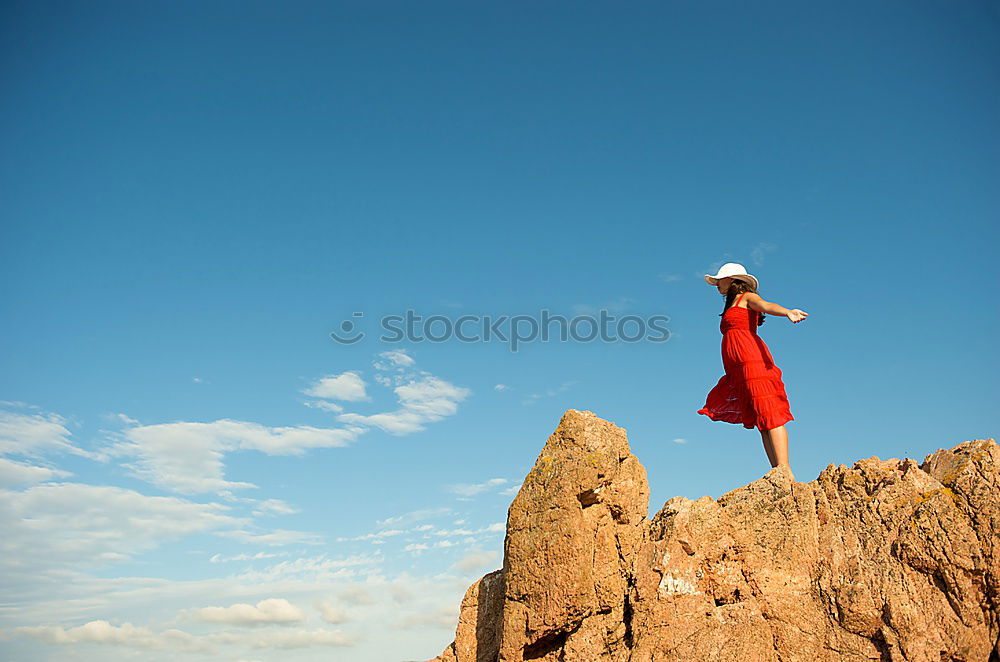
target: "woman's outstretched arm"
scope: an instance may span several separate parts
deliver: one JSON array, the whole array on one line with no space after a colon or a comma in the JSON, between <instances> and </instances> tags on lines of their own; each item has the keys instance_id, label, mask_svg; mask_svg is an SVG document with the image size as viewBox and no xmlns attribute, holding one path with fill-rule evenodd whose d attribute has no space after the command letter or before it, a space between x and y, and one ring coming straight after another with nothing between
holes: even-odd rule
<instances>
[{"instance_id":1,"label":"woman's outstretched arm","mask_svg":"<svg viewBox=\"0 0 1000 662\"><path fill-rule=\"evenodd\" d=\"M801 321L807 317L808 313L798 309L788 309L776 303L769 302L765 300L757 294L752 292L748 292L745 296L748 307L759 312L773 315L786 317L794 323Z\"/></svg>"}]
</instances>

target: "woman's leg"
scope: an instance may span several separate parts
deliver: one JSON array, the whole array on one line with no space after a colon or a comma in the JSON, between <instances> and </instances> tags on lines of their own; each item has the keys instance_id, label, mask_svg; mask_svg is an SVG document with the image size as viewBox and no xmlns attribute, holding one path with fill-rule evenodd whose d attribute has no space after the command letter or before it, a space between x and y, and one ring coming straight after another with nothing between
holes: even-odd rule
<instances>
[{"instance_id":1,"label":"woman's leg","mask_svg":"<svg viewBox=\"0 0 1000 662\"><path fill-rule=\"evenodd\" d=\"M770 436L769 431L761 429L759 429L764 447L769 461L772 468L778 465L775 455L774 448Z\"/></svg>"},{"instance_id":2,"label":"woman's leg","mask_svg":"<svg viewBox=\"0 0 1000 662\"><path fill-rule=\"evenodd\" d=\"M791 468L789 463L788 448L788 435L785 426L782 425L767 431L774 452L775 458L772 462L772 466L785 465L789 470L791 474Z\"/></svg>"}]
</instances>

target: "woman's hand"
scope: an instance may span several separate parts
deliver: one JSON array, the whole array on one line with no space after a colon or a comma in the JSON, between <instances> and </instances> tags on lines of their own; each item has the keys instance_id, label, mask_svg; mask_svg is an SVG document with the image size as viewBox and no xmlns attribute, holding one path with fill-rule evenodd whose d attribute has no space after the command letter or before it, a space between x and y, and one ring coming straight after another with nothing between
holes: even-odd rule
<instances>
[{"instance_id":1,"label":"woman's hand","mask_svg":"<svg viewBox=\"0 0 1000 662\"><path fill-rule=\"evenodd\" d=\"M786 314L787 318L793 323L797 323L801 321L807 317L809 314L799 309L791 309Z\"/></svg>"}]
</instances>

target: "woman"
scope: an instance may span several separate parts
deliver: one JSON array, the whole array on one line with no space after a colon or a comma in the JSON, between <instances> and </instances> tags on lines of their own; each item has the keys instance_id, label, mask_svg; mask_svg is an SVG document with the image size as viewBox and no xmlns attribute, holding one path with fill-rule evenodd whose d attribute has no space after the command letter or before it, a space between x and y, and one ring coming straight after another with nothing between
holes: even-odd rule
<instances>
[{"instance_id":1,"label":"woman","mask_svg":"<svg viewBox=\"0 0 1000 662\"><path fill-rule=\"evenodd\" d=\"M723 264L715 276L705 275L706 282L715 286L726 299L720 327L722 334L722 355L725 373L708 395L705 406L697 412L717 421L740 424L749 429L755 427L759 429L771 467L785 466L794 481L788 459L788 436L784 424L793 419L779 368L775 365L768 347L757 334L757 327L764 323L764 314L779 315L797 324L809 315L800 309L791 309L766 301L757 294L758 280L737 263Z\"/></svg>"}]
</instances>

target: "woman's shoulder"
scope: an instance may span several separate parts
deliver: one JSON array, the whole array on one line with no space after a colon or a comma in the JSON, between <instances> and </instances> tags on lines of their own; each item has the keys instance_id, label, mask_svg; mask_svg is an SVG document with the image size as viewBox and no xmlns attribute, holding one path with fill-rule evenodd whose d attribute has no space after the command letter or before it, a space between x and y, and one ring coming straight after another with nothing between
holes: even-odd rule
<instances>
[{"instance_id":1,"label":"woman's shoulder","mask_svg":"<svg viewBox=\"0 0 1000 662\"><path fill-rule=\"evenodd\" d=\"M762 302L763 300L761 296L755 292L746 291L742 297L741 302L746 304L748 306L751 301L756 302Z\"/></svg>"}]
</instances>

